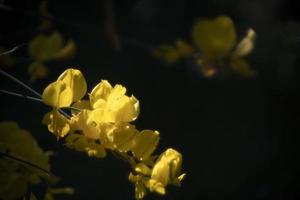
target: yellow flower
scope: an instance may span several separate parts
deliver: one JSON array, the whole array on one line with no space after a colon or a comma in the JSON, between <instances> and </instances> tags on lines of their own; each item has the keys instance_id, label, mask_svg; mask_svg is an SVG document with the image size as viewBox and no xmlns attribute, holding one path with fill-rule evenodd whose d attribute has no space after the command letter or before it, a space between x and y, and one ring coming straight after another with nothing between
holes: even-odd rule
<instances>
[{"instance_id":1,"label":"yellow flower","mask_svg":"<svg viewBox=\"0 0 300 200\"><path fill-rule=\"evenodd\" d=\"M155 49L154 54L156 57L170 64L176 62L181 59L189 57L194 51L194 48L190 45L184 41L181 40L177 40L175 44L176 45L162 45Z\"/></svg>"},{"instance_id":2,"label":"yellow flower","mask_svg":"<svg viewBox=\"0 0 300 200\"><path fill-rule=\"evenodd\" d=\"M60 137L64 137L70 130L70 122L61 114L60 114L58 110L54 109L52 111L47 113L44 117L42 121L43 124L47 125L48 129L50 132L55 134L58 138Z\"/></svg>"},{"instance_id":3,"label":"yellow flower","mask_svg":"<svg viewBox=\"0 0 300 200\"><path fill-rule=\"evenodd\" d=\"M71 105L73 97L73 93L71 89L65 82L61 81L57 81L48 85L43 92L42 97L43 102L48 105L52 106L54 108L59 109L57 108L67 107Z\"/></svg>"},{"instance_id":4,"label":"yellow flower","mask_svg":"<svg viewBox=\"0 0 300 200\"><path fill-rule=\"evenodd\" d=\"M229 17L225 16L220 16L212 20L200 20L193 26L192 33L192 38L195 44L203 53L206 58L215 58L217 59L222 58L230 52L234 46L236 42L236 33L234 25L232 21Z\"/></svg>"},{"instance_id":5,"label":"yellow flower","mask_svg":"<svg viewBox=\"0 0 300 200\"><path fill-rule=\"evenodd\" d=\"M58 78L57 81L61 81L65 83L68 87L69 86L73 94L72 95L72 102L74 102L80 100L85 94L87 90L87 86L86 81L83 75L79 70L70 68L70 69L65 70Z\"/></svg>"},{"instance_id":6,"label":"yellow flower","mask_svg":"<svg viewBox=\"0 0 300 200\"><path fill-rule=\"evenodd\" d=\"M76 50L76 46L74 42L75 41L69 40L65 46L64 45L65 42L61 34L57 32L53 32L52 34L48 36L46 35L40 34L33 38L29 43L29 53L32 58L38 61L45 61L53 59L59 60L60 59L65 59L74 56Z\"/></svg>"},{"instance_id":7,"label":"yellow flower","mask_svg":"<svg viewBox=\"0 0 300 200\"><path fill-rule=\"evenodd\" d=\"M135 189L136 199L143 199L148 190L156 192L160 194L165 194L165 187L169 184L179 185L185 174L180 175L182 160L181 154L172 149L168 149L159 157L151 154L155 151L159 141L159 132L150 130L138 131L130 122L136 119L139 113L139 101L133 96L130 97L126 95L126 88L121 85L115 85L113 88L108 81L102 80L92 91L89 95L89 100L82 99L85 95L87 86L85 79L79 70L73 69L66 69L59 77L56 81L48 85L44 91L42 97L44 103L53 107L53 110L45 115L43 122L48 125L48 130L59 137L63 137L69 133L65 140L67 147L87 153L90 156L101 158L106 156L106 149L110 150L129 162L134 171L129 176L129 180L135 184ZM71 116L66 117L60 113L60 109L66 107L72 109ZM68 107L72 105L72 108Z\"/></svg>"},{"instance_id":8,"label":"yellow flower","mask_svg":"<svg viewBox=\"0 0 300 200\"><path fill-rule=\"evenodd\" d=\"M173 184L177 186L179 186L181 182L185 175L186 174L181 174L182 156L180 153L175 150L170 148L171 149L168 149L159 157L154 166L151 174L151 178L149 181L149 187L150 191L154 191L160 194L165 194L165 187L169 184Z\"/></svg>"},{"instance_id":9,"label":"yellow flower","mask_svg":"<svg viewBox=\"0 0 300 200\"><path fill-rule=\"evenodd\" d=\"M44 118L43 123L48 125L48 130L53 133L59 137L64 137L70 130L70 121L63 116L59 113L59 109L64 107L68 107L73 103L71 102L77 101L85 95L87 86L84 78L81 72L78 70L70 68L66 70L59 76L58 80L48 85L43 92L42 99L44 103L53 107L53 111L46 114Z\"/></svg>"},{"instance_id":10,"label":"yellow flower","mask_svg":"<svg viewBox=\"0 0 300 200\"><path fill-rule=\"evenodd\" d=\"M127 152L131 150L132 146L132 142L134 138L138 132L133 125L132 125L128 123L120 123L122 124L111 125L105 126L106 130L104 130L101 139L101 141L105 147L109 148L114 150L115 149L119 151L120 152Z\"/></svg>"},{"instance_id":11,"label":"yellow flower","mask_svg":"<svg viewBox=\"0 0 300 200\"><path fill-rule=\"evenodd\" d=\"M133 96L129 97L125 95L126 91L126 88L120 85L115 85L112 89L112 86L105 80L103 80L93 89L90 95L90 100L91 104L94 109L99 110L96 112L104 112L101 114L99 113L99 119L96 121L100 122L104 120L104 122L116 123L121 122L130 122L136 119L139 113L139 101Z\"/></svg>"},{"instance_id":12,"label":"yellow flower","mask_svg":"<svg viewBox=\"0 0 300 200\"><path fill-rule=\"evenodd\" d=\"M82 131L83 135L91 139L99 139L100 137L101 128L99 124L93 120L92 113L92 111L88 110L83 110L77 115L72 117L72 129Z\"/></svg>"},{"instance_id":13,"label":"yellow flower","mask_svg":"<svg viewBox=\"0 0 300 200\"><path fill-rule=\"evenodd\" d=\"M85 152L89 155L87 156L92 156L100 158L102 158L106 156L106 152L103 146L96 140L89 139L87 138L83 135L79 134L76 134L72 133L74 134L69 134L66 138L65 143L66 141L66 146L72 149L74 149L78 151Z\"/></svg>"}]
</instances>

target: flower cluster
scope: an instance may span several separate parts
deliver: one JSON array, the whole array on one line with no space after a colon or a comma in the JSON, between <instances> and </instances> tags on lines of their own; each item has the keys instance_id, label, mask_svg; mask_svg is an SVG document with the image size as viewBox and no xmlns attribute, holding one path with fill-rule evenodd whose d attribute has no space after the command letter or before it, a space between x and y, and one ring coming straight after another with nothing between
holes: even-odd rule
<instances>
[{"instance_id":1,"label":"flower cluster","mask_svg":"<svg viewBox=\"0 0 300 200\"><path fill-rule=\"evenodd\" d=\"M185 174L180 174L181 169L182 157L180 153L173 149L168 149L159 156L152 155L158 144L159 140L159 131L145 130L139 131L131 122L137 119L139 112L139 101L133 96L126 96L126 88L121 85L112 86L108 81L104 80L97 84L88 95L89 99L84 99L87 89L87 84L85 78L79 70L75 69L67 69L58 78L55 82L49 84L45 89L42 96L44 103L52 107L52 111L46 114L42 122L48 126L48 130L60 138L66 137L65 141L67 147L80 151L86 152L90 156L100 157L105 157L107 150L129 162L133 170L129 176L129 180L135 184L136 199L142 199L148 190L161 194L165 194L165 187L169 184L179 185ZM63 108L71 108L71 115L62 111Z\"/></svg>"},{"instance_id":2,"label":"flower cluster","mask_svg":"<svg viewBox=\"0 0 300 200\"><path fill-rule=\"evenodd\" d=\"M192 45L179 39L174 45L162 45L154 51L154 55L158 58L170 64L190 57L195 65L200 67L202 74L206 77L211 77L217 75L217 74L226 75L233 73L239 74L243 76L251 76L255 75L255 71L252 70L250 66L244 58L246 56L251 53L254 47L255 33L253 29L249 29L244 37L237 43L237 35L234 24L230 18L226 16L220 16L213 19L198 20L193 26L191 32Z\"/></svg>"}]
</instances>

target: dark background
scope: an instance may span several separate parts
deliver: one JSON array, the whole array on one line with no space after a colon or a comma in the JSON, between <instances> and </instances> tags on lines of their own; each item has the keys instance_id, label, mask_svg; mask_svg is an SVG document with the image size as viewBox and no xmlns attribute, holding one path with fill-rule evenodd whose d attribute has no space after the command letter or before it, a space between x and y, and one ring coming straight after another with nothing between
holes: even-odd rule
<instances>
[{"instance_id":1,"label":"dark background","mask_svg":"<svg viewBox=\"0 0 300 200\"><path fill-rule=\"evenodd\" d=\"M157 153L169 147L173 147L183 154L183 170L188 174L181 188L169 187L167 196L149 195L146 199L193 199L212 200L219 199L260 200L295 200L300 189L296 163L299 158L299 133L296 129L299 124L299 103L300 97L299 64L300 28L296 1L274 0L212 0L208 1L194 0L145 0L115 1L116 27L121 40L121 50L117 52L113 49L111 43L104 33L107 20L104 1L49 1L49 9L55 20L53 26L66 37L74 39L78 47L77 55L74 59L62 62L49 62L50 75L46 79L30 83L27 71L26 46L13 53L22 60L15 66L5 70L24 81L40 92L63 71L68 67L78 68L85 74L90 90L102 79L107 79L113 84L120 83L128 88L128 94L133 94L140 100L141 114L135 123L138 129L153 129L161 131L161 139ZM52 161L52 172L62 178L59 186L71 186L75 188L75 193L72 197L64 196L60 199L134 199L134 187L128 180L129 166L109 154L105 159L99 160L65 148L41 123L42 115L50 109L39 103L1 94L1 120L13 120L18 122L21 127L30 131L37 138L43 149L56 151ZM200 70L183 62L169 66L156 60L148 50L162 43L172 42L178 38L189 40L191 26L198 17L209 18L225 14L232 18L241 37L249 26L254 28L258 34L255 50L248 59L252 66L259 74L256 78L248 79L237 76L207 79L200 75ZM40 18L36 15L39 1L12 1L3 2L15 9L11 11L0 10L0 44L10 48L29 41L36 33ZM5 77L1 77L1 88L22 93L30 94Z\"/></svg>"}]
</instances>

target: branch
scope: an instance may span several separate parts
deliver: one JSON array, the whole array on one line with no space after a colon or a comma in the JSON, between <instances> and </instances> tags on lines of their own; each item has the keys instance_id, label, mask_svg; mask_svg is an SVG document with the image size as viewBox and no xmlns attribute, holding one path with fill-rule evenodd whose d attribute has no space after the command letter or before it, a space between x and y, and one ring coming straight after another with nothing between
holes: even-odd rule
<instances>
[{"instance_id":1,"label":"branch","mask_svg":"<svg viewBox=\"0 0 300 200\"><path fill-rule=\"evenodd\" d=\"M40 170L47 174L47 175L51 175L50 172L49 172L46 170L42 168L37 165L22 159L16 157L6 153L2 152L0 152L0 159L2 156L16 161L17 161L30 166Z\"/></svg>"}]
</instances>

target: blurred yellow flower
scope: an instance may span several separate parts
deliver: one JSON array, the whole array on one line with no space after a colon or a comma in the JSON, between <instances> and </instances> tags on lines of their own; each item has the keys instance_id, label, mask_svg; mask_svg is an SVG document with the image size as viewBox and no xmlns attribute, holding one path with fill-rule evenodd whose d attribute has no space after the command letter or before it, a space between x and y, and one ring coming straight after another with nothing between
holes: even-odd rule
<instances>
[{"instance_id":1,"label":"blurred yellow flower","mask_svg":"<svg viewBox=\"0 0 300 200\"><path fill-rule=\"evenodd\" d=\"M226 76L226 75L235 73L243 76L250 77L257 74L243 58L252 52L256 35L255 31L253 29L249 29L245 37L239 42L237 42L237 35L234 24L230 17L226 16L219 16L213 19L201 19L196 21L192 27L191 34L193 45L191 45L181 40L177 40L174 45L163 44L154 50L154 55L159 59L164 61L168 64L174 63L180 60L189 58L194 66L199 67L203 76L208 77L212 77L220 74Z\"/></svg>"},{"instance_id":2,"label":"blurred yellow flower","mask_svg":"<svg viewBox=\"0 0 300 200\"><path fill-rule=\"evenodd\" d=\"M175 42L175 46L171 45L162 45L158 47L158 48L154 50L154 55L159 59L164 61L169 64L174 63L181 59L189 57L194 52L194 48L183 40L178 40Z\"/></svg>"},{"instance_id":3,"label":"blurred yellow flower","mask_svg":"<svg viewBox=\"0 0 300 200\"><path fill-rule=\"evenodd\" d=\"M225 16L220 16L216 18L211 20L200 20L194 24L193 28L191 33L194 44L203 52L204 57L209 58L215 58L219 59L223 57L229 53L234 46L236 42L236 34L234 25L232 21L229 17Z\"/></svg>"}]
</instances>

